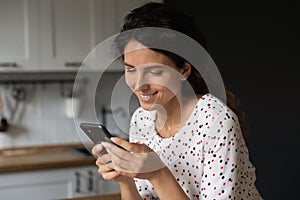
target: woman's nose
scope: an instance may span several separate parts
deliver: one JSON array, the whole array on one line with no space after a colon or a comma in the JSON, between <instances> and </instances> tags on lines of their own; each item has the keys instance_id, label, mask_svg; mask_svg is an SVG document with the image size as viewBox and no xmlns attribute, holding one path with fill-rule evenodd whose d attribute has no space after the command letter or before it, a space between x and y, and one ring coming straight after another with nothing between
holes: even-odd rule
<instances>
[{"instance_id":1,"label":"woman's nose","mask_svg":"<svg viewBox=\"0 0 300 200\"><path fill-rule=\"evenodd\" d=\"M143 75L145 74L140 74L138 75L137 75L135 84L134 88L135 92L137 90L144 90L149 88L149 81L147 81L147 76Z\"/></svg>"},{"instance_id":2,"label":"woman's nose","mask_svg":"<svg viewBox=\"0 0 300 200\"><path fill-rule=\"evenodd\" d=\"M142 84L142 85L135 87L135 91L139 91L148 90L149 88L149 84Z\"/></svg>"}]
</instances>

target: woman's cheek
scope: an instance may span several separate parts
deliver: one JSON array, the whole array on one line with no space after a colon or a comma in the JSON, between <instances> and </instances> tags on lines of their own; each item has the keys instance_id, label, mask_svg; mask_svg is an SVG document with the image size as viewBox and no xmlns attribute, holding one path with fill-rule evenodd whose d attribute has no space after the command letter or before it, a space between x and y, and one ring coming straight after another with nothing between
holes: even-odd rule
<instances>
[{"instance_id":1,"label":"woman's cheek","mask_svg":"<svg viewBox=\"0 0 300 200\"><path fill-rule=\"evenodd\" d=\"M157 85L161 85L160 86L162 90L164 87L164 91L166 88L169 90L173 93L175 94L177 93L179 89L181 84L179 80L174 77L166 76L168 77L161 78L156 80Z\"/></svg>"},{"instance_id":2,"label":"woman's cheek","mask_svg":"<svg viewBox=\"0 0 300 200\"><path fill-rule=\"evenodd\" d=\"M133 91L134 91L135 85L135 80L134 82L133 78L129 78L129 77L125 75L125 81L128 87Z\"/></svg>"}]
</instances>

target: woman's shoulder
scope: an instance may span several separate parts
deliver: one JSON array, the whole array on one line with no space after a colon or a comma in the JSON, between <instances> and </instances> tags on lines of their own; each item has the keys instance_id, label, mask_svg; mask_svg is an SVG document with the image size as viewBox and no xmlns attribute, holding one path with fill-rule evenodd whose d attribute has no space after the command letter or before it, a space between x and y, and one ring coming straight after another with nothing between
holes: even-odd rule
<instances>
[{"instance_id":1,"label":"woman's shoulder","mask_svg":"<svg viewBox=\"0 0 300 200\"><path fill-rule=\"evenodd\" d=\"M235 117L236 115L224 101L214 95L210 93L207 93L200 98L196 106L198 107L198 110L202 111L206 115L215 116L213 117L228 115Z\"/></svg>"},{"instance_id":2,"label":"woman's shoulder","mask_svg":"<svg viewBox=\"0 0 300 200\"><path fill-rule=\"evenodd\" d=\"M215 106L213 107L217 106L217 108L225 108L227 107L226 102L225 102L219 98L214 95L210 93L206 93L206 94L201 96L199 99L198 103L202 101L202 102L207 104L207 106Z\"/></svg>"},{"instance_id":3,"label":"woman's shoulder","mask_svg":"<svg viewBox=\"0 0 300 200\"><path fill-rule=\"evenodd\" d=\"M194 110L190 118L190 121L192 125L195 121L195 125L200 123L201 128L209 132L213 130L212 126L213 127L215 127L220 123L227 126L231 126L233 125L238 127L239 126L238 121L239 121L237 115L227 106L225 102L221 100L214 95L213 95L209 93L207 94L206 94L201 97L196 105Z\"/></svg>"}]
</instances>

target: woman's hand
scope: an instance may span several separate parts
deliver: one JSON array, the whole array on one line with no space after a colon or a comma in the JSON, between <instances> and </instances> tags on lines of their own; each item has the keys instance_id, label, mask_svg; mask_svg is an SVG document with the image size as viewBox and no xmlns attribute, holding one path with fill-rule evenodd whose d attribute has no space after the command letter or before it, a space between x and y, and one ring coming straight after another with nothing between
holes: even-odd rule
<instances>
[{"instance_id":1,"label":"woman's hand","mask_svg":"<svg viewBox=\"0 0 300 200\"><path fill-rule=\"evenodd\" d=\"M149 180L153 178L158 175L160 171L166 167L154 151L144 144L131 143L119 138L115 137L110 139L112 142L124 148L122 149L115 145L105 142L101 143L105 148L112 163L106 164L109 169L113 169L119 174L117 175L122 175L133 178L147 179Z\"/></svg>"},{"instance_id":2,"label":"woman's hand","mask_svg":"<svg viewBox=\"0 0 300 200\"><path fill-rule=\"evenodd\" d=\"M98 172L102 175L105 180L110 180L118 182L125 182L130 181L128 177L121 175L121 173L115 170L110 166L111 160L111 158L109 154L102 154L101 151L102 153L104 149L102 145L100 144L98 144L94 146L92 150L92 153L98 157L96 161L96 165L99 167Z\"/></svg>"}]
</instances>

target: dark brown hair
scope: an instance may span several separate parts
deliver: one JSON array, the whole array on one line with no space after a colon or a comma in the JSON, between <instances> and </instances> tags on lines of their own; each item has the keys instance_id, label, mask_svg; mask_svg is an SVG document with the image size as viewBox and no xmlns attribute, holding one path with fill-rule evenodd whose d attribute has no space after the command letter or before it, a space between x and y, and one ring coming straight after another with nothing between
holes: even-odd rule
<instances>
[{"instance_id":1,"label":"dark brown hair","mask_svg":"<svg viewBox=\"0 0 300 200\"><path fill-rule=\"evenodd\" d=\"M120 32L124 32L132 29L148 27L156 27L174 30L186 35L198 42L208 53L209 51L207 41L199 27L195 22L192 17L182 12L180 12L162 3L148 3L138 8L134 9L125 17L123 26ZM145 46L152 46L152 43L156 40L151 39L151 35L146 35L144 33L140 36L136 31L135 33L125 34L120 34L115 40L115 46L122 55L123 59L123 52L128 42L133 39L136 40ZM191 64L191 72L187 80L194 90L195 94L203 95L209 92L206 83L197 69ZM226 89L227 104L238 117L243 134L245 136L247 132L244 113L241 112L239 108L239 104L232 92ZM188 61L176 54L165 50L149 48L167 56L173 61L178 68L183 68Z\"/></svg>"}]
</instances>

